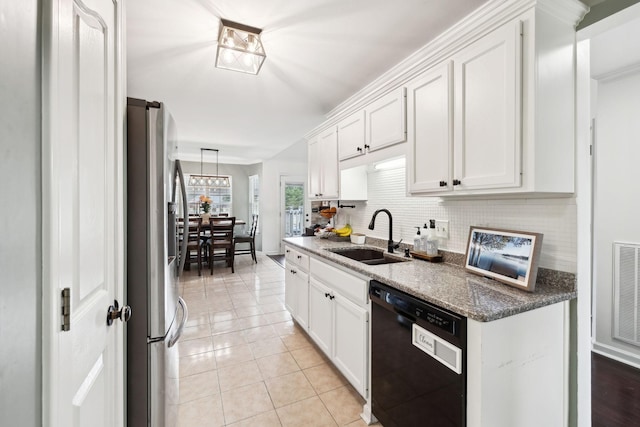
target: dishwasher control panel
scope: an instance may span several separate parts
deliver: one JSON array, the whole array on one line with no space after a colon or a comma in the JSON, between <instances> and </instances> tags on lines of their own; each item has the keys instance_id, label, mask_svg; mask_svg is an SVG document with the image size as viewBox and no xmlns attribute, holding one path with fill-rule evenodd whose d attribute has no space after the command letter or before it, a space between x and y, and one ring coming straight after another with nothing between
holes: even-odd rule
<instances>
[{"instance_id":1,"label":"dishwasher control panel","mask_svg":"<svg viewBox=\"0 0 640 427\"><path fill-rule=\"evenodd\" d=\"M464 320L464 318L427 302L414 297L389 286L373 280L370 284L369 294L372 301L377 300L390 307L398 313L408 317L413 321L417 321L426 322L441 331L449 335L460 338L461 324Z\"/></svg>"}]
</instances>

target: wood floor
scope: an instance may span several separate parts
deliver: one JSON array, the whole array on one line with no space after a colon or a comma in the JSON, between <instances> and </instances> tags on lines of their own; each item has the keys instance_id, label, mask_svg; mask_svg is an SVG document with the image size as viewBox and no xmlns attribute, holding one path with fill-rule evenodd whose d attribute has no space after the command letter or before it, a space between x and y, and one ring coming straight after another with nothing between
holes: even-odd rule
<instances>
[{"instance_id":1,"label":"wood floor","mask_svg":"<svg viewBox=\"0 0 640 427\"><path fill-rule=\"evenodd\" d=\"M640 370L592 352L592 427L640 426Z\"/></svg>"}]
</instances>

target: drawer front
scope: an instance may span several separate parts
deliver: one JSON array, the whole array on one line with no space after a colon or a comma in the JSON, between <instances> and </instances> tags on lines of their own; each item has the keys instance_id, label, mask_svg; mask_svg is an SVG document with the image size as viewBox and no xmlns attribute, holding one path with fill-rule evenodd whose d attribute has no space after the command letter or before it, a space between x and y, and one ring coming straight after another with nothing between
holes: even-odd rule
<instances>
[{"instance_id":1,"label":"drawer front","mask_svg":"<svg viewBox=\"0 0 640 427\"><path fill-rule=\"evenodd\" d=\"M292 265L296 265L301 269L307 271L309 270L309 255L301 251L296 250L289 246L285 246L285 259L287 264Z\"/></svg>"},{"instance_id":2,"label":"drawer front","mask_svg":"<svg viewBox=\"0 0 640 427\"><path fill-rule=\"evenodd\" d=\"M314 258L310 258L310 274L327 285L360 306L366 306L367 302L367 294L368 282L364 279L350 274L346 272Z\"/></svg>"}]
</instances>

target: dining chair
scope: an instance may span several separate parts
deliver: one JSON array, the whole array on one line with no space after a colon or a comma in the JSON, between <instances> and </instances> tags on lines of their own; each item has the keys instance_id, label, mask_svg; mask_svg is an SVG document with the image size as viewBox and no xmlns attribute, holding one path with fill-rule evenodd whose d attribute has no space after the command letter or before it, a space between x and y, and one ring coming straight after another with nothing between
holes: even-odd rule
<instances>
[{"instance_id":1,"label":"dining chair","mask_svg":"<svg viewBox=\"0 0 640 427\"><path fill-rule=\"evenodd\" d=\"M234 273L234 252L233 247L234 237L235 217L216 217L210 219L210 236L207 241L207 245L209 254L209 262L211 273L213 275L214 261L217 259L222 259L226 261L227 266L231 267L232 273Z\"/></svg>"},{"instance_id":2,"label":"dining chair","mask_svg":"<svg viewBox=\"0 0 640 427\"><path fill-rule=\"evenodd\" d=\"M185 263L185 268L190 270L190 264L197 261L198 269L198 275L201 275L203 255L203 243L202 236L204 232L202 221L202 218L198 217L190 217L187 224L184 228L186 231L182 234L187 236L187 255ZM195 251L195 259L193 256Z\"/></svg>"},{"instance_id":3,"label":"dining chair","mask_svg":"<svg viewBox=\"0 0 640 427\"><path fill-rule=\"evenodd\" d=\"M251 226L248 234L240 234L234 237L234 255L250 254L254 262L257 263L257 259L255 249L255 236L257 228L258 222L258 215L253 213ZM249 244L248 248L243 248L237 249L236 246L238 244Z\"/></svg>"}]
</instances>

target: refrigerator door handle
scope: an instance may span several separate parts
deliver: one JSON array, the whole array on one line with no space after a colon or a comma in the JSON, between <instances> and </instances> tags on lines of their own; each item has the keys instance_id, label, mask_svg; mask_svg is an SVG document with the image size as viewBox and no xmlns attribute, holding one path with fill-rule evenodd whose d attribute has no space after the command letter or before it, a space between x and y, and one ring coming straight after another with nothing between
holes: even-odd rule
<instances>
[{"instance_id":1,"label":"refrigerator door handle","mask_svg":"<svg viewBox=\"0 0 640 427\"><path fill-rule=\"evenodd\" d=\"M177 343L181 336L183 332L183 330L188 318L188 308L186 302L180 297L178 297L178 304L182 307L183 315L182 319L177 331L173 337L168 341L168 346L169 348L173 346Z\"/></svg>"}]
</instances>

